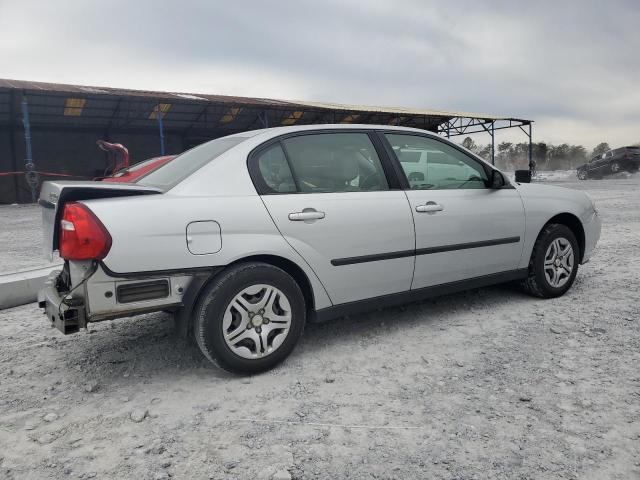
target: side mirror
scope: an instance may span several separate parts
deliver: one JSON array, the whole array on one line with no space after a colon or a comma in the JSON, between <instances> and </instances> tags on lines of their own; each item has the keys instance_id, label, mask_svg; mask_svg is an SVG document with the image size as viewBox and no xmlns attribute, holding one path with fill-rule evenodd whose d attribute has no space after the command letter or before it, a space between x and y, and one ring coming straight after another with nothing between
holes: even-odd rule
<instances>
[{"instance_id":1,"label":"side mirror","mask_svg":"<svg viewBox=\"0 0 640 480\"><path fill-rule=\"evenodd\" d=\"M515 181L519 183L530 183L531 181L531 171L529 170L516 170L515 173Z\"/></svg>"},{"instance_id":2,"label":"side mirror","mask_svg":"<svg viewBox=\"0 0 640 480\"><path fill-rule=\"evenodd\" d=\"M504 177L501 172L500 172L496 170L492 170L491 174L490 183L490 188L495 189L499 189L505 186L506 182Z\"/></svg>"}]
</instances>

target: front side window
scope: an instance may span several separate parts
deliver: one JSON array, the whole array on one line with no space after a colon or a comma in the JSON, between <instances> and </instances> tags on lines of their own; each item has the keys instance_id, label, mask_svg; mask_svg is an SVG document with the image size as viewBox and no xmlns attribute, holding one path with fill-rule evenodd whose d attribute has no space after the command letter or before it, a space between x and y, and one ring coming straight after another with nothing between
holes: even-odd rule
<instances>
[{"instance_id":1,"label":"front side window","mask_svg":"<svg viewBox=\"0 0 640 480\"><path fill-rule=\"evenodd\" d=\"M385 135L401 165L409 183L411 189L423 190L428 189L472 189L487 188L488 178L485 169L481 163L453 147L435 139L421 136L389 133Z\"/></svg>"},{"instance_id":2,"label":"front side window","mask_svg":"<svg viewBox=\"0 0 640 480\"><path fill-rule=\"evenodd\" d=\"M321 193L389 190L389 186L380 160L371 141L366 133L319 133L296 136L284 139L260 154L257 160L259 174L269 193Z\"/></svg>"}]
</instances>

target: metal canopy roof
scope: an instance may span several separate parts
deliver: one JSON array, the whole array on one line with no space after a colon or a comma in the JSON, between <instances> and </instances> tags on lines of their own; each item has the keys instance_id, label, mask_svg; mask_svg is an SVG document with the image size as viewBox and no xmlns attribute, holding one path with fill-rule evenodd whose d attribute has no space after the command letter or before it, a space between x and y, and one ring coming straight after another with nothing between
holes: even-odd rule
<instances>
[{"instance_id":1,"label":"metal canopy roof","mask_svg":"<svg viewBox=\"0 0 640 480\"><path fill-rule=\"evenodd\" d=\"M202 94L133 90L0 79L0 126L17 126L20 122L20 103L26 98L32 129L53 129L95 130L108 132L129 131L147 131L158 128L159 121L167 133L178 133L186 136L211 138L230 133L273 126L327 123L356 123L398 125L425 129L453 136L498 129L528 125L530 120L492 115L410 108L351 105L305 101L289 101L273 99Z\"/></svg>"}]
</instances>

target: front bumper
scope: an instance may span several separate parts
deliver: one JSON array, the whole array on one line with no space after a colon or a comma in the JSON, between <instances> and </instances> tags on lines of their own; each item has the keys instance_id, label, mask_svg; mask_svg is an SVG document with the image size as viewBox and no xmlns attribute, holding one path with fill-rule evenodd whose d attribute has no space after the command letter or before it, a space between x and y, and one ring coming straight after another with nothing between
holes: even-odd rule
<instances>
[{"instance_id":1,"label":"front bumper","mask_svg":"<svg viewBox=\"0 0 640 480\"><path fill-rule=\"evenodd\" d=\"M588 221L583 222L583 226L585 234L585 246L581 264L587 263L593 254L596 245L600 237L601 231L601 220L599 216L595 211L587 220Z\"/></svg>"}]
</instances>

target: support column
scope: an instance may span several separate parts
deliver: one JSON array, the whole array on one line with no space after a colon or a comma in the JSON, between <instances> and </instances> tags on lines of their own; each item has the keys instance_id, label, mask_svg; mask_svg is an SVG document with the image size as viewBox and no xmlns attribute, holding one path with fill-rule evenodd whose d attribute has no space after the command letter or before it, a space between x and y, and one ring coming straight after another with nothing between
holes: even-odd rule
<instances>
[{"instance_id":1,"label":"support column","mask_svg":"<svg viewBox=\"0 0 640 480\"><path fill-rule=\"evenodd\" d=\"M163 126L162 115L163 115L160 109L160 104L157 104L156 110L156 114L158 123L160 143L160 155L163 156L165 155L165 143Z\"/></svg>"},{"instance_id":2,"label":"support column","mask_svg":"<svg viewBox=\"0 0 640 480\"><path fill-rule=\"evenodd\" d=\"M492 165L496 166L495 165L495 121L492 120L491 125L491 159Z\"/></svg>"},{"instance_id":3,"label":"support column","mask_svg":"<svg viewBox=\"0 0 640 480\"><path fill-rule=\"evenodd\" d=\"M30 188L32 202L35 203L37 199L37 193L38 179L33 161L30 124L27 99L23 94L21 105L22 111L24 132L26 152L25 165L25 175L26 181Z\"/></svg>"},{"instance_id":4,"label":"support column","mask_svg":"<svg viewBox=\"0 0 640 480\"><path fill-rule=\"evenodd\" d=\"M529 170L531 171L533 166L532 151L532 123L530 122L528 126L530 127L528 128L529 134L528 132L529 142L528 157L529 165Z\"/></svg>"},{"instance_id":5,"label":"support column","mask_svg":"<svg viewBox=\"0 0 640 480\"><path fill-rule=\"evenodd\" d=\"M16 94L16 90L11 90L10 109L10 116L9 141L12 161L11 166L12 171L19 171L19 164L17 156L16 146L17 124L18 123L17 106L18 102ZM13 179L14 189L15 196L13 200L16 204L20 202L20 188L18 175L12 175Z\"/></svg>"}]
</instances>

